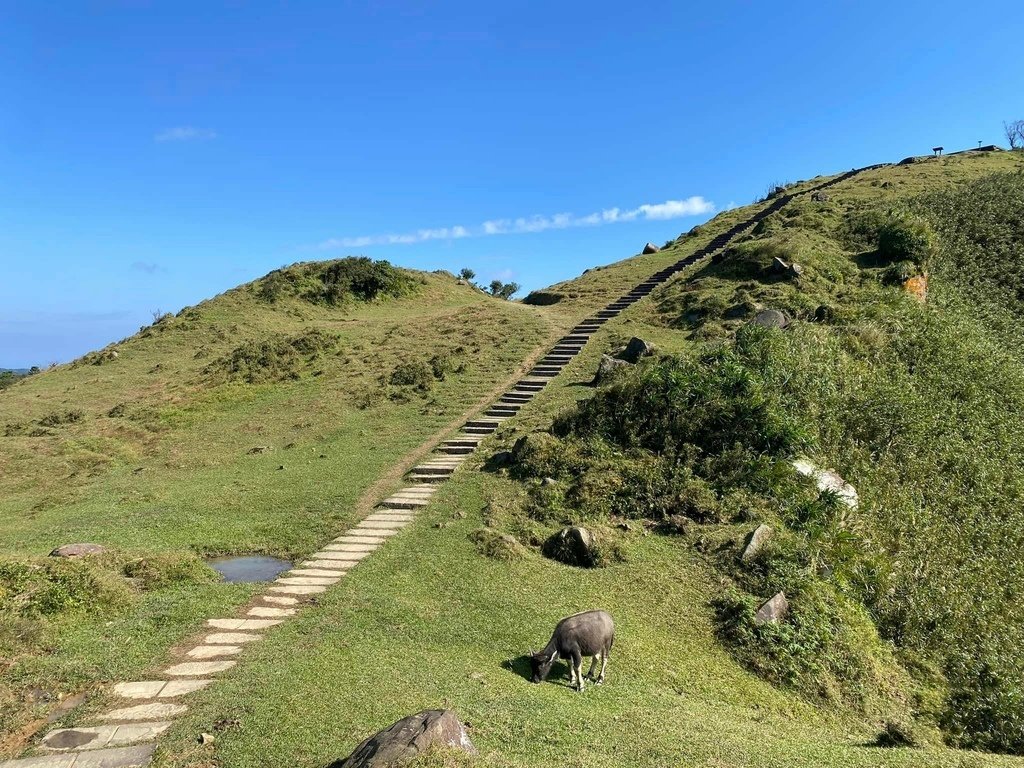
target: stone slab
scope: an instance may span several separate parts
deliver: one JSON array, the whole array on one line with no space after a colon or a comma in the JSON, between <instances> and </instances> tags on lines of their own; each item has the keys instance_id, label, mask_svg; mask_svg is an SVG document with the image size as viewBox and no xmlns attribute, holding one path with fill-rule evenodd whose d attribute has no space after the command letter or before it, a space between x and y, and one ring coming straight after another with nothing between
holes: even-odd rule
<instances>
[{"instance_id":1,"label":"stone slab","mask_svg":"<svg viewBox=\"0 0 1024 768\"><path fill-rule=\"evenodd\" d=\"M377 536L363 535L343 535L333 540L333 544L340 545L379 545L384 543L385 539Z\"/></svg>"},{"instance_id":2,"label":"stone slab","mask_svg":"<svg viewBox=\"0 0 1024 768\"><path fill-rule=\"evenodd\" d=\"M301 568L288 571L288 578L297 577L327 577L332 578L336 581L345 571L341 571L321 568ZM328 561L331 562L338 562L336 561Z\"/></svg>"},{"instance_id":3,"label":"stone slab","mask_svg":"<svg viewBox=\"0 0 1024 768\"><path fill-rule=\"evenodd\" d=\"M258 598L263 601L278 605L291 606L298 604L299 600L295 598L278 596L263 595Z\"/></svg>"},{"instance_id":4,"label":"stone slab","mask_svg":"<svg viewBox=\"0 0 1024 768\"><path fill-rule=\"evenodd\" d=\"M354 564L350 561L322 560L311 560L301 564L302 569L324 570L332 572L336 575L344 575L350 567Z\"/></svg>"},{"instance_id":5,"label":"stone slab","mask_svg":"<svg viewBox=\"0 0 1024 768\"><path fill-rule=\"evenodd\" d=\"M175 703L147 703L112 710L99 716L100 720L117 721L148 720L163 720L179 716L187 711L187 706Z\"/></svg>"},{"instance_id":6,"label":"stone slab","mask_svg":"<svg viewBox=\"0 0 1024 768\"><path fill-rule=\"evenodd\" d=\"M213 681L209 679L199 680L144 681L119 683L114 686L114 693L124 698L144 699L161 698L172 698L190 693L204 688Z\"/></svg>"},{"instance_id":7,"label":"stone slab","mask_svg":"<svg viewBox=\"0 0 1024 768\"><path fill-rule=\"evenodd\" d=\"M251 616L264 617L286 617L295 615L296 611L294 608L268 607L257 606L250 609L247 614Z\"/></svg>"},{"instance_id":8,"label":"stone slab","mask_svg":"<svg viewBox=\"0 0 1024 768\"><path fill-rule=\"evenodd\" d=\"M207 659L228 656L238 655L242 650L241 646L233 645L200 645L189 650L186 655L190 658L197 659Z\"/></svg>"},{"instance_id":9,"label":"stone slab","mask_svg":"<svg viewBox=\"0 0 1024 768\"><path fill-rule=\"evenodd\" d=\"M308 586L313 585L328 586L337 583L340 578L339 576L327 577L319 577L297 576L298 577L280 578L275 581L275 584L298 586Z\"/></svg>"},{"instance_id":10,"label":"stone slab","mask_svg":"<svg viewBox=\"0 0 1024 768\"><path fill-rule=\"evenodd\" d=\"M236 665L238 661L232 660L225 660L221 661L211 661L189 662L173 665L164 671L167 675L186 677L200 677L225 671Z\"/></svg>"},{"instance_id":11,"label":"stone slab","mask_svg":"<svg viewBox=\"0 0 1024 768\"><path fill-rule=\"evenodd\" d=\"M333 543L323 547L324 551L353 552L371 552L380 547L379 543L368 544L366 543Z\"/></svg>"},{"instance_id":12,"label":"stone slab","mask_svg":"<svg viewBox=\"0 0 1024 768\"><path fill-rule=\"evenodd\" d=\"M212 683L213 679L197 679L193 680L169 680L160 694L160 698L171 698L188 694L206 687Z\"/></svg>"},{"instance_id":13,"label":"stone slab","mask_svg":"<svg viewBox=\"0 0 1024 768\"><path fill-rule=\"evenodd\" d=\"M366 557L371 553L365 552L361 553L357 552L328 552L327 551L314 553L310 558L323 561L348 562L356 562Z\"/></svg>"},{"instance_id":14,"label":"stone slab","mask_svg":"<svg viewBox=\"0 0 1024 768\"><path fill-rule=\"evenodd\" d=\"M415 516L411 514L393 513L387 513L379 512L370 515L365 518L365 521L374 522L384 522L388 521L405 522L409 522L415 519Z\"/></svg>"},{"instance_id":15,"label":"stone slab","mask_svg":"<svg viewBox=\"0 0 1024 768\"><path fill-rule=\"evenodd\" d=\"M139 768L148 764L156 746L147 744L135 746L97 749L76 754L64 754L9 760L0 762L0 768Z\"/></svg>"},{"instance_id":16,"label":"stone slab","mask_svg":"<svg viewBox=\"0 0 1024 768\"><path fill-rule=\"evenodd\" d=\"M69 750L86 750L114 746L122 746L134 743L153 740L171 726L170 720L146 723L134 724L107 725L69 729L59 729L52 731L42 739L42 745L47 749L64 751Z\"/></svg>"},{"instance_id":17,"label":"stone slab","mask_svg":"<svg viewBox=\"0 0 1024 768\"><path fill-rule=\"evenodd\" d=\"M396 535L400 531L394 530L381 529L373 530L357 527L350 530L349 534L355 537L364 537L368 536L379 537L388 537Z\"/></svg>"},{"instance_id":18,"label":"stone slab","mask_svg":"<svg viewBox=\"0 0 1024 768\"><path fill-rule=\"evenodd\" d=\"M265 629L281 623L281 620L258 619L209 619L206 624L213 628L229 630L256 630Z\"/></svg>"},{"instance_id":19,"label":"stone slab","mask_svg":"<svg viewBox=\"0 0 1024 768\"><path fill-rule=\"evenodd\" d=\"M282 594L297 595L305 595L318 594L326 591L327 586L311 586L289 585L273 586L271 590Z\"/></svg>"},{"instance_id":20,"label":"stone slab","mask_svg":"<svg viewBox=\"0 0 1024 768\"><path fill-rule=\"evenodd\" d=\"M73 764L73 768L139 768L148 765L157 745L151 744L126 747L108 748L80 753Z\"/></svg>"},{"instance_id":21,"label":"stone slab","mask_svg":"<svg viewBox=\"0 0 1024 768\"><path fill-rule=\"evenodd\" d=\"M260 639L261 636L247 633L231 632L222 632L218 633L212 633L206 636L203 640L203 644L215 644L234 645L248 643Z\"/></svg>"},{"instance_id":22,"label":"stone slab","mask_svg":"<svg viewBox=\"0 0 1024 768\"><path fill-rule=\"evenodd\" d=\"M408 523L394 522L362 521L357 529L370 530L390 531L394 534L398 533L397 529L407 524Z\"/></svg>"}]
</instances>

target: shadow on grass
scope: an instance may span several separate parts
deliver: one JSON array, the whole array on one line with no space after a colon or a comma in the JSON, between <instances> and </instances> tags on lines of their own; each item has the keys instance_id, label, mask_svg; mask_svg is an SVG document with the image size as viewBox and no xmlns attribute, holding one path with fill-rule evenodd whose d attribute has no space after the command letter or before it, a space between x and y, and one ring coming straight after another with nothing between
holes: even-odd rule
<instances>
[{"instance_id":1,"label":"shadow on grass","mask_svg":"<svg viewBox=\"0 0 1024 768\"><path fill-rule=\"evenodd\" d=\"M526 654L502 662L501 667L518 675L528 682L532 682L532 667L530 655ZM552 667L550 673L544 682L567 686L569 670L568 664L557 660Z\"/></svg>"}]
</instances>

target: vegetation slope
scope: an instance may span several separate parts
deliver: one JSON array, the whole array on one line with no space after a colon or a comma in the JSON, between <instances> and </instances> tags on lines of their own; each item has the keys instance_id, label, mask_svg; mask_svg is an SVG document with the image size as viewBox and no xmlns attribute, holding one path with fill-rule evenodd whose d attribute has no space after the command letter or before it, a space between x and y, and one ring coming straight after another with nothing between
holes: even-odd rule
<instances>
[{"instance_id":1,"label":"vegetation slope","mask_svg":"<svg viewBox=\"0 0 1024 768\"><path fill-rule=\"evenodd\" d=\"M449 765L959 766L1020 765L1021 742L1019 594L1024 383L1012 319L1019 311L1022 161L1016 154L970 154L874 169L832 188L826 201L800 197L713 263L701 263L604 327L593 343L521 416L503 426L470 470L457 473L413 527L256 649L239 668L201 696L161 749L160 765L323 765L346 753L366 735L421 707L453 706L470 723L479 758L435 757L425 762ZM558 674L546 686L527 683L524 653L544 643L558 617L594 606L612 611L620 628L606 686L575 695ZM610 283L621 292L641 277L695 249L755 207L729 213L670 243L665 251L602 268L543 292L544 308L581 317ZM575 568L543 557L544 542L564 524L584 524L598 535L599 568ZM659 353L596 389L589 385L601 353L614 353L634 334L656 343ZM854 509L792 470L798 456L838 470L860 493ZM755 623L753 609L781 589L792 607L779 625ZM761 522L775 529L765 549L748 561L739 558L747 534ZM785 311L791 322L786 330L758 328L749 322L763 307ZM234 723L213 745L198 746L194 735L223 720ZM928 300L922 304L903 283L928 274ZM776 257L804 268L798 277L772 266Z\"/></svg>"}]
</instances>

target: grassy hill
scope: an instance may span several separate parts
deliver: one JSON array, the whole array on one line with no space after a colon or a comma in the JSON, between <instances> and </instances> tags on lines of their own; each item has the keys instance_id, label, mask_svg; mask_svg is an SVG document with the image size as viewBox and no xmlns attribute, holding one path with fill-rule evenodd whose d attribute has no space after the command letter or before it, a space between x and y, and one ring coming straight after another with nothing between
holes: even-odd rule
<instances>
[{"instance_id":1,"label":"grassy hill","mask_svg":"<svg viewBox=\"0 0 1024 768\"><path fill-rule=\"evenodd\" d=\"M1024 385L1019 349L1024 161L1018 153L971 153L869 170L829 189L827 199L797 198L716 259L699 263L605 326L579 357L440 490L414 525L245 655L241 664L194 698L157 753L158 766L322 766L349 752L363 737L418 709L450 705L469 723L480 757L434 756L425 765L564 766L660 765L743 766L1017 766L1024 742L1020 619ZM547 289L530 306L494 301L446 276L420 275L390 298L332 306L297 272L277 288L244 286L116 347L117 351L20 383L0 396L0 414L17 426L1 443L6 572L61 540L96 538L116 549L95 575L104 601L29 616L9 590L3 636L22 653L8 669L8 728L24 723L32 686L78 690L93 681L156 670L168 648L206 616L246 601L250 588L206 582L195 553L242 550L301 556L359 514L361 494L419 444L509 377L533 350L639 280L690 253L768 203L722 214L653 255L633 257ZM619 628L606 685L577 696L558 675L540 687L525 681L523 653L544 643L559 617L594 606L610 610ZM566 523L584 524L598 535L603 567L575 569L542 556L542 542ZM589 385L602 353L614 353L634 334L654 343L659 353L596 389ZM854 510L791 470L798 455L839 471L860 493ZM756 625L751 610L781 588L793 607L781 626ZM776 531L763 552L748 562L738 560L745 536L762 521ZM791 322L785 330L752 328L749 321L764 308L782 310ZM430 360L446 351L456 372L437 380ZM927 303L919 302L903 284L927 274ZM884 731L918 746L887 749L874 745ZM774 258L803 267L798 277L773 267ZM491 458L523 439L510 464ZM286 343L246 352L271 334ZM214 745L197 744L201 732L217 732Z\"/></svg>"},{"instance_id":2,"label":"grassy hill","mask_svg":"<svg viewBox=\"0 0 1024 768\"><path fill-rule=\"evenodd\" d=\"M517 304L493 299L445 274L410 273L382 267L383 280L358 259L289 268L158 321L137 334L76 361L23 379L0 393L0 666L0 725L17 748L19 728L53 708L59 697L150 665L207 616L245 601L252 587L220 584L200 558L215 553L265 553L287 558L304 556L364 512L358 500L373 483L397 483L392 469L435 432L446 427L516 372L541 342L557 333L545 317ZM85 541L108 546L108 555L83 563L56 562L46 554L59 545ZM342 290L349 270L355 287Z\"/></svg>"}]
</instances>

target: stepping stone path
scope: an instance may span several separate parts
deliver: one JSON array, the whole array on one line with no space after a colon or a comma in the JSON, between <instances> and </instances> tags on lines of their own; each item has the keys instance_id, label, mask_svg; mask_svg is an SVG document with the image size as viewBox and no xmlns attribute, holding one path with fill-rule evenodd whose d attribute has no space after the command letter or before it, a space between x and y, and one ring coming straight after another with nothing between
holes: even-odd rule
<instances>
[{"instance_id":1,"label":"stepping stone path","mask_svg":"<svg viewBox=\"0 0 1024 768\"><path fill-rule=\"evenodd\" d=\"M114 683L111 692L123 702L80 727L52 729L41 738L32 756L0 762L0 768L122 768L147 765L155 748L155 739L170 727L172 719L188 711L180 699L211 684L217 675L233 668L247 645L259 640L266 631L294 616L310 596L322 593L346 576L351 569L416 519L417 512L429 504L431 496L504 421L515 416L577 356L600 327L681 271L726 246L732 239L791 201L795 195L782 195L748 219L717 236L703 248L652 275L572 329L527 374L477 418L465 422L460 434L437 445L431 458L417 465L406 475L409 484L382 500L372 514L291 570L281 573L246 611L246 616L208 619L206 636L177 660L165 667L157 679ZM800 194L822 190L876 165L843 174ZM786 598L777 596L762 607L763 613L777 607Z\"/></svg>"}]
</instances>

